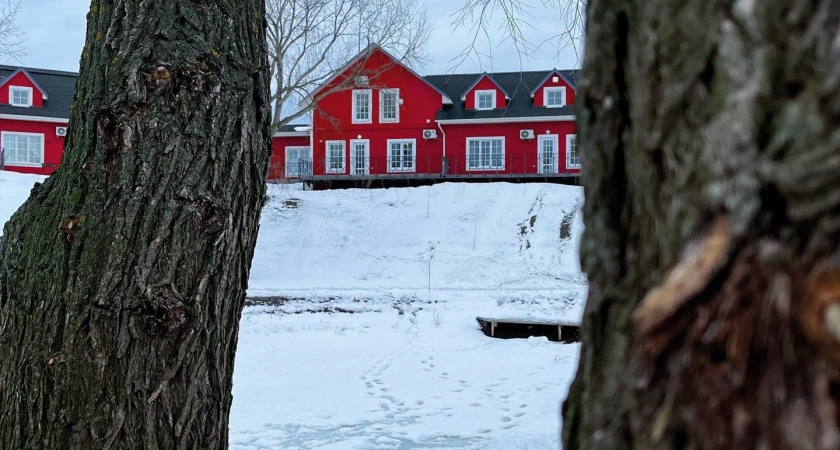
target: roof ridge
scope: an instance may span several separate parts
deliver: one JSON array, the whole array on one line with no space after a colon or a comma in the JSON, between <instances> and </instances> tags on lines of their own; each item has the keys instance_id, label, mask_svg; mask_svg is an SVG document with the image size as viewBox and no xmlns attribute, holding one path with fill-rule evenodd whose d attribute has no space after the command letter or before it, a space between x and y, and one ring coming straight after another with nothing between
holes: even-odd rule
<instances>
[{"instance_id":1,"label":"roof ridge","mask_svg":"<svg viewBox=\"0 0 840 450\"><path fill-rule=\"evenodd\" d=\"M31 74L53 75L66 76L78 77L78 73L76 72L63 71L50 69L35 68L22 66L18 66L4 65L0 64L0 70L15 71L21 69Z\"/></svg>"}]
</instances>

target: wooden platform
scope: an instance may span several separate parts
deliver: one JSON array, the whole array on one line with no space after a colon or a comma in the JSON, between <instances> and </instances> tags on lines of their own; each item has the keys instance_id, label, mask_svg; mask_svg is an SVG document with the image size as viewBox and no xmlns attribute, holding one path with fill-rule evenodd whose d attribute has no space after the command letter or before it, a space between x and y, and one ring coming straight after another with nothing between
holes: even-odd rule
<instances>
[{"instance_id":1,"label":"wooden platform","mask_svg":"<svg viewBox=\"0 0 840 450\"><path fill-rule=\"evenodd\" d=\"M580 323L571 321L558 321L534 319L476 317L483 332L488 336L502 338L522 338L532 336L547 336L551 341L568 342L578 342L580 338Z\"/></svg>"}]
</instances>

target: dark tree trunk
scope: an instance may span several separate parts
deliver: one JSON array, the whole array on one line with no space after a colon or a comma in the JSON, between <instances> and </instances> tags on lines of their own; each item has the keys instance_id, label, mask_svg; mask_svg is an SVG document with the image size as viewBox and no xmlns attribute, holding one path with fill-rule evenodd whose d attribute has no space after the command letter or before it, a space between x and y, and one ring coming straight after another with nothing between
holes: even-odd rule
<instances>
[{"instance_id":1,"label":"dark tree trunk","mask_svg":"<svg viewBox=\"0 0 840 450\"><path fill-rule=\"evenodd\" d=\"M729 2L704 0L589 0L587 46L579 108L586 200L582 259L591 284L585 316L580 367L564 409L564 449L840 449L838 406L840 393L840 126L840 7L837 1L774 0Z\"/></svg>"},{"instance_id":2,"label":"dark tree trunk","mask_svg":"<svg viewBox=\"0 0 840 450\"><path fill-rule=\"evenodd\" d=\"M269 78L264 27L264 6L262 0L94 0L90 9L87 35L62 167L33 191L29 199L4 227L0 265L0 449L214 449L227 447L233 364L239 321L264 198L270 148Z\"/></svg>"}]
</instances>

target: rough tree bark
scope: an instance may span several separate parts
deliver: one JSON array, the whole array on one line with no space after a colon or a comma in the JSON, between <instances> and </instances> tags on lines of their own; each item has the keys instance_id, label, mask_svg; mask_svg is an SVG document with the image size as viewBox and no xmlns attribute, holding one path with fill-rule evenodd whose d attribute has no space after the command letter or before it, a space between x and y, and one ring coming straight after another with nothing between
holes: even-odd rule
<instances>
[{"instance_id":1,"label":"rough tree bark","mask_svg":"<svg viewBox=\"0 0 840 450\"><path fill-rule=\"evenodd\" d=\"M582 259L591 284L585 316L580 367L564 409L563 449L840 449L838 403L840 396L840 73L840 8L835 0L710 1L706 0L590 0L579 113L586 199Z\"/></svg>"},{"instance_id":2,"label":"rough tree bark","mask_svg":"<svg viewBox=\"0 0 840 450\"><path fill-rule=\"evenodd\" d=\"M234 356L240 316L264 198L270 148L269 78L263 0L93 0L89 15L87 35L62 167L33 192L4 228L0 266L0 449L123 449L226 448Z\"/></svg>"}]
</instances>

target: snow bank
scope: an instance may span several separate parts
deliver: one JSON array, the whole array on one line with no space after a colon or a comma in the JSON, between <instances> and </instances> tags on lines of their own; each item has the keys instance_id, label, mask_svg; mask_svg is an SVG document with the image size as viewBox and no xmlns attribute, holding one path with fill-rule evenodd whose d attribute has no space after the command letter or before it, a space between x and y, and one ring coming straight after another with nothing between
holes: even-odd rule
<instances>
[{"instance_id":1,"label":"snow bank","mask_svg":"<svg viewBox=\"0 0 840 450\"><path fill-rule=\"evenodd\" d=\"M0 171L0 236L2 234L3 223L7 222L12 215L28 197L33 186L37 182L42 182L46 177L38 175L28 175L20 174L4 171Z\"/></svg>"}]
</instances>

